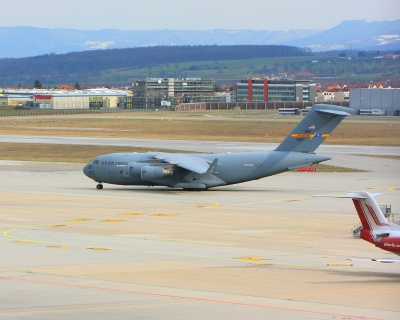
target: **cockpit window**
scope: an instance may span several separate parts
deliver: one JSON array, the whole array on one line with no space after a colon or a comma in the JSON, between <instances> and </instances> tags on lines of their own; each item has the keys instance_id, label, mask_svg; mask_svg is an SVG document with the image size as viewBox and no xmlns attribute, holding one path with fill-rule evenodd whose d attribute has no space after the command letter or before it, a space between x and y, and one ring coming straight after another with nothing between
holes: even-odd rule
<instances>
[{"instance_id":1,"label":"cockpit window","mask_svg":"<svg viewBox=\"0 0 400 320\"><path fill-rule=\"evenodd\" d=\"M96 159L91 162L94 164L98 164L99 162L100 161Z\"/></svg>"}]
</instances>

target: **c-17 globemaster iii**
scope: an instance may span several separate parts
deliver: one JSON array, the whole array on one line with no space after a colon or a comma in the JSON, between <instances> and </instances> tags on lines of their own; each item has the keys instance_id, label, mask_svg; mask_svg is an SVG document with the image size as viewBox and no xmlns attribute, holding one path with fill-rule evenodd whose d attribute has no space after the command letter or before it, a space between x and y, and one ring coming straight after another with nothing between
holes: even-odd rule
<instances>
[{"instance_id":1,"label":"c-17 globemaster iii","mask_svg":"<svg viewBox=\"0 0 400 320\"><path fill-rule=\"evenodd\" d=\"M115 153L98 156L85 166L83 170L84 174L98 183L96 189L103 189L103 183L118 185L164 186L172 188L181 188L185 190L204 190L214 187L235 184L258 179L273 175L300 167L307 166L329 160L332 158L315 154L314 152L344 118L354 113L353 109L338 106L317 104L313 106L302 120L275 150L262 152L227 153L219 154L179 154L159 152L135 153Z\"/></svg>"}]
</instances>

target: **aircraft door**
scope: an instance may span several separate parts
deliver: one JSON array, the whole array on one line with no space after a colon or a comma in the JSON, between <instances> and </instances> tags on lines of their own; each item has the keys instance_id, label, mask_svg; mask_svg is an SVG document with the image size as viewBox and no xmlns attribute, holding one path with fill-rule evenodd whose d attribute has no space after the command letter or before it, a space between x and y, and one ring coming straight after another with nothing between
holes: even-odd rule
<instances>
[{"instance_id":1,"label":"aircraft door","mask_svg":"<svg viewBox=\"0 0 400 320\"><path fill-rule=\"evenodd\" d=\"M109 176L110 182L116 182L115 172L109 172Z\"/></svg>"}]
</instances>

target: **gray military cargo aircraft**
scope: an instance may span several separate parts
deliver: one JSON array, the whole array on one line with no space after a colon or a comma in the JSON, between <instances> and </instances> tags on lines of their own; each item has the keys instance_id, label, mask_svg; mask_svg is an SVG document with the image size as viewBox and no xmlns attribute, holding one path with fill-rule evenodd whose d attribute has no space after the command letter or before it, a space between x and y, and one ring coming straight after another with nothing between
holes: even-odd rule
<instances>
[{"instance_id":1,"label":"gray military cargo aircraft","mask_svg":"<svg viewBox=\"0 0 400 320\"><path fill-rule=\"evenodd\" d=\"M315 154L314 152L344 118L355 113L353 109L338 106L317 104L313 106L303 119L275 150L262 152L229 153L223 154L179 154L158 152L136 153L115 153L98 156L85 166L83 170L84 174L98 183L96 189L103 189L103 183L121 185L164 186L172 188L181 188L185 190L204 190L214 187L239 183L258 179L301 167L329 160L332 158Z\"/></svg>"}]
</instances>

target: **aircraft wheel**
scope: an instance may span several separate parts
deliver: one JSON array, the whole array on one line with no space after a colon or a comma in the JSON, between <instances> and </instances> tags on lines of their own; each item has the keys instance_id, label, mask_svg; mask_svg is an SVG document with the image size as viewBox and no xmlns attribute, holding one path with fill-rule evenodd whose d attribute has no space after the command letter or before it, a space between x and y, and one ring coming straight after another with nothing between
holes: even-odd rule
<instances>
[{"instance_id":1,"label":"aircraft wheel","mask_svg":"<svg viewBox=\"0 0 400 320\"><path fill-rule=\"evenodd\" d=\"M101 184L99 184L95 187L98 189L103 189L103 185Z\"/></svg>"}]
</instances>

